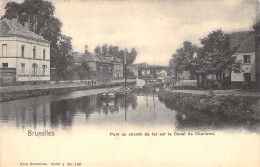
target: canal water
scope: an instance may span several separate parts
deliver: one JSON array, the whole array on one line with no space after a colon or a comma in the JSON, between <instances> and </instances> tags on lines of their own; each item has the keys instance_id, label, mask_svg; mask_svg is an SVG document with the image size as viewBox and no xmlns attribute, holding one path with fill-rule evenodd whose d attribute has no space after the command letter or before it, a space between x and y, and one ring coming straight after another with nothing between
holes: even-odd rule
<instances>
[{"instance_id":1,"label":"canal water","mask_svg":"<svg viewBox=\"0 0 260 167\"><path fill-rule=\"evenodd\" d=\"M37 97L5 102L0 105L0 121L3 126L10 126L18 128L35 128L39 127L50 128L72 129L78 126L100 125L109 126L119 126L128 124L138 126L159 126L168 125L174 128L176 125L176 111L169 109L161 102L159 100L156 94L142 94L144 95L131 94L125 97L114 99L103 99L100 94L98 95L88 95L88 91L79 91L57 96L47 96Z\"/></svg>"},{"instance_id":2,"label":"canal water","mask_svg":"<svg viewBox=\"0 0 260 167\"><path fill-rule=\"evenodd\" d=\"M213 117L210 115L205 115L208 113L186 112L177 112L172 105L158 98L157 93L147 92L144 94L133 93L127 96L116 99L103 99L100 94L92 94L89 92L94 90L87 90L85 91L77 91L57 96L51 95L24 99L5 102L0 105L0 125L8 127L14 127L22 129L27 128L31 128L35 129L40 128L63 129L67 130L72 129L78 126L90 126L94 125L113 126L126 126L130 125L142 127L151 127L168 126L178 130L181 129L201 129L210 130L227 129L238 130L259 131L260 127L259 122L246 121L244 122L234 122L232 119L227 121L220 118Z\"/></svg>"},{"instance_id":3,"label":"canal water","mask_svg":"<svg viewBox=\"0 0 260 167\"><path fill-rule=\"evenodd\" d=\"M90 126L94 125L113 126L126 126L130 125L142 127L151 127L168 126L174 129L201 129L210 130L227 129L238 130L259 131L260 127L259 122L235 122L231 120L227 122L212 116L194 112L190 114L176 111L173 108L170 104L158 98L156 93L149 92L145 94L141 94L133 93L127 96L116 99L103 99L100 94L90 94L90 90L78 91L56 96L53 95L37 97L11 101L0 104L0 125L7 127L13 127L22 129L27 128L31 128L35 129L40 128L63 129L67 130L72 129L78 126Z\"/></svg>"},{"instance_id":4,"label":"canal water","mask_svg":"<svg viewBox=\"0 0 260 167\"><path fill-rule=\"evenodd\" d=\"M186 115L173 109L170 105L158 98L156 94L151 93L143 94L134 93L128 96L113 100L102 99L100 95L95 95L95 90L87 90L85 91L78 91L60 95L54 95L37 97L5 102L1 103L0 108L0 166L4 166L21 167L20 163L47 163L49 167L51 163L65 163L65 167L69 163L79 163L83 166L202 166L206 164L213 167L222 166L258 166L260 153L259 132L258 125L249 123L236 124L235 128L227 124L217 124L216 120L210 121L200 121L201 119L206 120L205 115L200 119L195 115ZM56 135L42 136L29 135L28 131L35 132L45 132ZM195 133L202 134L206 132L215 134L213 135L195 135ZM248 129L256 129L253 132ZM190 136L188 133L194 133Z\"/></svg>"}]
</instances>

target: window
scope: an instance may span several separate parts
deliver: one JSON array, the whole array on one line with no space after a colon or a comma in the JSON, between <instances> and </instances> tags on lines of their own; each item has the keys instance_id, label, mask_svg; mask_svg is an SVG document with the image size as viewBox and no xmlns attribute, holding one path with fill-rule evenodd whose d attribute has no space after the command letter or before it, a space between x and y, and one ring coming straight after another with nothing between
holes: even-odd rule
<instances>
[{"instance_id":1,"label":"window","mask_svg":"<svg viewBox=\"0 0 260 167\"><path fill-rule=\"evenodd\" d=\"M2 55L3 57L7 57L7 44L2 44Z\"/></svg>"},{"instance_id":2,"label":"window","mask_svg":"<svg viewBox=\"0 0 260 167\"><path fill-rule=\"evenodd\" d=\"M251 55L243 55L244 64L245 63L251 63Z\"/></svg>"},{"instance_id":3,"label":"window","mask_svg":"<svg viewBox=\"0 0 260 167\"><path fill-rule=\"evenodd\" d=\"M7 68L8 68L8 63L2 63L2 67Z\"/></svg>"},{"instance_id":4,"label":"window","mask_svg":"<svg viewBox=\"0 0 260 167\"><path fill-rule=\"evenodd\" d=\"M101 67L103 66L99 67L99 71L102 72L103 71L103 67Z\"/></svg>"},{"instance_id":5,"label":"window","mask_svg":"<svg viewBox=\"0 0 260 167\"><path fill-rule=\"evenodd\" d=\"M39 66L35 63L33 63L32 66L32 75L37 75L38 67Z\"/></svg>"},{"instance_id":6,"label":"window","mask_svg":"<svg viewBox=\"0 0 260 167\"><path fill-rule=\"evenodd\" d=\"M42 65L42 75L46 75L46 73L47 65Z\"/></svg>"},{"instance_id":7,"label":"window","mask_svg":"<svg viewBox=\"0 0 260 167\"><path fill-rule=\"evenodd\" d=\"M25 64L23 63L21 63L21 75L25 75Z\"/></svg>"},{"instance_id":8,"label":"window","mask_svg":"<svg viewBox=\"0 0 260 167\"><path fill-rule=\"evenodd\" d=\"M21 47L21 57L24 57L24 48L25 48L23 44Z\"/></svg>"},{"instance_id":9,"label":"window","mask_svg":"<svg viewBox=\"0 0 260 167\"><path fill-rule=\"evenodd\" d=\"M35 60L36 56L36 46L34 46L33 49L33 57Z\"/></svg>"},{"instance_id":10,"label":"window","mask_svg":"<svg viewBox=\"0 0 260 167\"><path fill-rule=\"evenodd\" d=\"M45 52L45 48L43 51L43 60L45 60L46 53Z\"/></svg>"}]
</instances>

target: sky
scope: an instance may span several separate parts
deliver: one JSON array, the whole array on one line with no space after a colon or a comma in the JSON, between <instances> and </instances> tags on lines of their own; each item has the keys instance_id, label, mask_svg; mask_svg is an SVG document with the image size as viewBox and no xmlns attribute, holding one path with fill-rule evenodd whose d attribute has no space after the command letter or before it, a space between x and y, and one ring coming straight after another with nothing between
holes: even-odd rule
<instances>
[{"instance_id":1,"label":"sky","mask_svg":"<svg viewBox=\"0 0 260 167\"><path fill-rule=\"evenodd\" d=\"M50 0L55 7L55 16L58 17L63 24L62 33L71 37L72 41L73 50L79 52L84 52L85 45L88 45L89 51L93 52L96 46L105 44L112 45L116 45L123 49L127 48L129 51L134 47L138 53L135 63L146 62L150 64L163 65L168 65L172 55L178 48L182 47L183 41L188 40L200 46L200 39L205 37L212 31L220 29L227 33L238 31L245 31L252 30L252 26L255 22L256 10L255 0L152 0L145 0L141 1L127 0L123 1L115 0L106 1L82 0ZM0 15L4 15L4 7L8 0L0 0ZM24 0L14 0L21 3Z\"/></svg>"}]
</instances>

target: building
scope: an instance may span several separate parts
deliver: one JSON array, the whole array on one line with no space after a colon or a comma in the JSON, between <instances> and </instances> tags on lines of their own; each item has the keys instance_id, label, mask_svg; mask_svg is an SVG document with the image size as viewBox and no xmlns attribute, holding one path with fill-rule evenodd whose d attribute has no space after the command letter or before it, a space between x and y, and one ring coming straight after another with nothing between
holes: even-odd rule
<instances>
[{"instance_id":1,"label":"building","mask_svg":"<svg viewBox=\"0 0 260 167\"><path fill-rule=\"evenodd\" d=\"M230 47L235 50L235 52L233 56L235 57L236 64L240 64L239 70L233 70L231 73L227 71L222 73L224 74L220 76L217 76L214 74L206 75L206 74L202 72L196 71L197 77L197 82L198 86L205 88L222 88L220 87L231 85L231 88L243 88L247 87L252 86L254 85L256 80L255 69L255 36L253 32L251 31L243 31L241 32L234 32L229 34L230 40ZM219 77L221 77L221 82L219 78Z\"/></svg>"},{"instance_id":2,"label":"building","mask_svg":"<svg viewBox=\"0 0 260 167\"><path fill-rule=\"evenodd\" d=\"M50 42L46 40L42 37L30 31L30 25L29 21L25 21L24 25L19 24L17 18L13 18L12 20L4 19L0 21L0 82L1 86L27 84L50 83Z\"/></svg>"},{"instance_id":3,"label":"building","mask_svg":"<svg viewBox=\"0 0 260 167\"><path fill-rule=\"evenodd\" d=\"M256 81L256 85L259 89L260 87L260 21L256 23L253 27L255 31L254 30L255 38L255 65Z\"/></svg>"},{"instance_id":4,"label":"building","mask_svg":"<svg viewBox=\"0 0 260 167\"><path fill-rule=\"evenodd\" d=\"M81 54L80 53L75 56L74 55L75 63L81 63L84 61L86 61L90 69L89 73L88 74L88 79L94 79L98 81L102 81L104 82L108 81L113 78L113 63L104 58L103 56L95 53L90 53L88 50L87 44L85 47L85 53Z\"/></svg>"},{"instance_id":5,"label":"building","mask_svg":"<svg viewBox=\"0 0 260 167\"><path fill-rule=\"evenodd\" d=\"M84 61L86 61L90 69L88 76L89 79L94 79L100 81L107 81L113 79L122 79L123 75L123 63L121 59L117 57L113 56L109 54L103 55L105 56L95 53L91 53L88 51L88 47L86 44L85 49L85 53L81 53L75 52L73 54L75 62L75 64L80 64Z\"/></svg>"},{"instance_id":6,"label":"building","mask_svg":"<svg viewBox=\"0 0 260 167\"><path fill-rule=\"evenodd\" d=\"M113 65L113 79L122 79L123 77L123 62L120 58L113 56L109 54L105 54L107 55L104 55L104 57L107 61L112 63Z\"/></svg>"},{"instance_id":7,"label":"building","mask_svg":"<svg viewBox=\"0 0 260 167\"><path fill-rule=\"evenodd\" d=\"M236 51L234 55L236 58L236 62L241 64L240 70L236 71L232 71L231 76L231 82L232 88L242 88L246 86L253 85L254 85L256 81L255 62L255 36L253 32L247 31L243 31L245 32L239 32L231 33L230 36L230 41L231 47L236 49Z\"/></svg>"}]
</instances>

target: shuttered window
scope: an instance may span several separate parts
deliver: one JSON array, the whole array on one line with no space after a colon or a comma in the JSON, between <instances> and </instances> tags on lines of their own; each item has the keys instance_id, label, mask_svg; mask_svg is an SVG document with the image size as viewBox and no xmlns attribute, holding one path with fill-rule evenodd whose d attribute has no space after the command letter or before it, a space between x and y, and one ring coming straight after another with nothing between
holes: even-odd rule
<instances>
[{"instance_id":1,"label":"shuttered window","mask_svg":"<svg viewBox=\"0 0 260 167\"><path fill-rule=\"evenodd\" d=\"M7 57L7 44L2 44L2 55L3 57Z\"/></svg>"}]
</instances>

